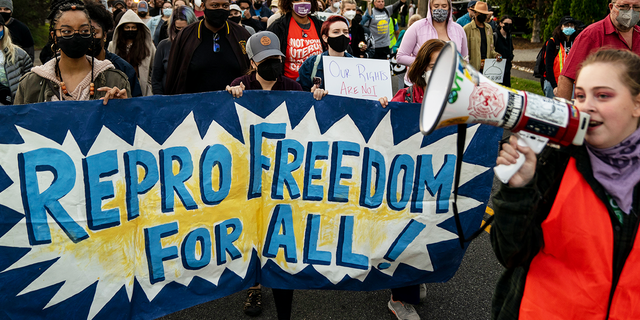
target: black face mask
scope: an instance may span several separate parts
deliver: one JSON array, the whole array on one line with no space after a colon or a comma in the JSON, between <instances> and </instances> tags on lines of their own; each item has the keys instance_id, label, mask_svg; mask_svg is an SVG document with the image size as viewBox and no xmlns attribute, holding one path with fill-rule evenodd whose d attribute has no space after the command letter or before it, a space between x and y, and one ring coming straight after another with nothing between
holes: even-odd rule
<instances>
[{"instance_id":1,"label":"black face mask","mask_svg":"<svg viewBox=\"0 0 640 320\"><path fill-rule=\"evenodd\" d=\"M337 37L328 37L328 38L327 42L330 48L337 52L341 52L345 51L348 47L350 41L349 37L348 37L344 35L341 35Z\"/></svg>"},{"instance_id":2,"label":"black face mask","mask_svg":"<svg viewBox=\"0 0 640 320\"><path fill-rule=\"evenodd\" d=\"M123 33L124 38L128 40L132 40L136 38L137 36L138 30L124 30Z\"/></svg>"},{"instance_id":3,"label":"black face mask","mask_svg":"<svg viewBox=\"0 0 640 320\"><path fill-rule=\"evenodd\" d=\"M240 23L242 17L240 16L232 16L234 17L229 17L228 20L236 23Z\"/></svg>"},{"instance_id":4,"label":"black face mask","mask_svg":"<svg viewBox=\"0 0 640 320\"><path fill-rule=\"evenodd\" d=\"M57 46L70 58L76 59L85 56L90 47L93 42L92 38L81 38L79 34L75 34L69 39L65 39L61 37L57 37Z\"/></svg>"},{"instance_id":5,"label":"black face mask","mask_svg":"<svg viewBox=\"0 0 640 320\"><path fill-rule=\"evenodd\" d=\"M118 16L118 14L119 14L124 11L121 9L117 9L113 12L113 16L114 18Z\"/></svg>"},{"instance_id":6,"label":"black face mask","mask_svg":"<svg viewBox=\"0 0 640 320\"><path fill-rule=\"evenodd\" d=\"M142 18L146 17L148 13L146 12L141 12L137 14L139 15L138 16Z\"/></svg>"},{"instance_id":7,"label":"black face mask","mask_svg":"<svg viewBox=\"0 0 640 320\"><path fill-rule=\"evenodd\" d=\"M5 23L8 22L11 17L11 15L12 13L5 12L1 12L0 15L4 19Z\"/></svg>"},{"instance_id":8,"label":"black face mask","mask_svg":"<svg viewBox=\"0 0 640 320\"><path fill-rule=\"evenodd\" d=\"M102 51L103 47L102 49L103 39L101 38L93 38L92 43L90 46L88 51L87 52L88 55L95 57L99 55Z\"/></svg>"},{"instance_id":9,"label":"black face mask","mask_svg":"<svg viewBox=\"0 0 640 320\"><path fill-rule=\"evenodd\" d=\"M504 31L508 33L511 32L512 25L510 24L504 24L504 26L502 28Z\"/></svg>"},{"instance_id":10,"label":"black face mask","mask_svg":"<svg viewBox=\"0 0 640 320\"><path fill-rule=\"evenodd\" d=\"M356 14L356 15L353 19L353 21L352 19L353 24L360 24L360 23L362 20L362 15L360 14Z\"/></svg>"},{"instance_id":11,"label":"black face mask","mask_svg":"<svg viewBox=\"0 0 640 320\"><path fill-rule=\"evenodd\" d=\"M254 8L257 9L261 8L262 4L262 2L256 2L258 1L254 2Z\"/></svg>"},{"instance_id":12,"label":"black face mask","mask_svg":"<svg viewBox=\"0 0 640 320\"><path fill-rule=\"evenodd\" d=\"M282 62L278 59L267 59L258 65L257 70L258 74L266 81L273 81L277 80L277 78L281 76L283 72L283 66Z\"/></svg>"},{"instance_id":13,"label":"black face mask","mask_svg":"<svg viewBox=\"0 0 640 320\"><path fill-rule=\"evenodd\" d=\"M478 14L476 17L476 20L480 23L484 23L486 21L487 15L482 14Z\"/></svg>"},{"instance_id":14,"label":"black face mask","mask_svg":"<svg viewBox=\"0 0 640 320\"><path fill-rule=\"evenodd\" d=\"M215 28L221 28L225 23L228 19L230 11L231 10L217 9L207 9L205 8L204 12L206 21Z\"/></svg>"}]
</instances>

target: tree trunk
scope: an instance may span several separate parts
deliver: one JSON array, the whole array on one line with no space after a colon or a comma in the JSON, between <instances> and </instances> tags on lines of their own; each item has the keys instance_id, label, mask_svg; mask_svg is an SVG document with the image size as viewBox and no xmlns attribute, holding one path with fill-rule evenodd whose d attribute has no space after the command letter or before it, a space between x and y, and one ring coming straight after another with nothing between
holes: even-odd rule
<instances>
[{"instance_id":1,"label":"tree trunk","mask_svg":"<svg viewBox=\"0 0 640 320\"><path fill-rule=\"evenodd\" d=\"M424 18L426 17L427 13L427 8L429 1L427 0L418 0L417 9L417 13Z\"/></svg>"},{"instance_id":2,"label":"tree trunk","mask_svg":"<svg viewBox=\"0 0 640 320\"><path fill-rule=\"evenodd\" d=\"M536 12L533 24L533 28L531 40L532 43L540 43L541 41L541 24L544 1L545 0L537 0L536 8Z\"/></svg>"}]
</instances>

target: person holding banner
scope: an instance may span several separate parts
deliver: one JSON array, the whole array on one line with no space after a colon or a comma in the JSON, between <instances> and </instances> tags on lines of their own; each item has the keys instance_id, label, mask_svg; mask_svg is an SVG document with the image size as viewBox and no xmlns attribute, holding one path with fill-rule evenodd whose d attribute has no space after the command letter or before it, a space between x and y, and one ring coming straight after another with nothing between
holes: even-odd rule
<instances>
[{"instance_id":1,"label":"person holding banner","mask_svg":"<svg viewBox=\"0 0 640 320\"><path fill-rule=\"evenodd\" d=\"M70 2L58 6L52 15L53 18L50 23L50 40L53 44L53 51L60 50L60 54L43 65L34 68L22 78L19 84L14 104L25 104L49 101L74 100L76 101L102 99L105 106L110 99L126 99L130 90L129 80L125 74L115 69L112 63L107 60L102 61L86 55L93 42L93 32L88 13L80 2Z\"/></svg>"},{"instance_id":2,"label":"person holding banner","mask_svg":"<svg viewBox=\"0 0 640 320\"><path fill-rule=\"evenodd\" d=\"M407 75L408 79L415 85L399 90L391 101L395 102L418 103L422 103L423 100L424 90L427 85L428 79L438 57L446 42L439 39L431 39L423 44L414 61L411 65ZM383 107L387 106L388 102L386 97L379 100Z\"/></svg>"},{"instance_id":3,"label":"person holding banner","mask_svg":"<svg viewBox=\"0 0 640 320\"><path fill-rule=\"evenodd\" d=\"M577 109L590 115L589 126L583 146L571 146L560 149L547 148L538 158L530 148L517 145L517 139L512 136L509 142L504 144L496 163L500 165L515 164L518 157L525 157L525 162L507 184L503 184L493 199L495 220L490 235L493 248L498 260L506 269L496 286L492 308L492 319L640 319L640 308L636 307L640 296L640 239L637 235L640 205L639 187L640 177L640 131L638 127L640 116L640 56L625 50L600 50L586 58L577 76L575 93Z\"/></svg>"},{"instance_id":4,"label":"person holding banner","mask_svg":"<svg viewBox=\"0 0 640 320\"><path fill-rule=\"evenodd\" d=\"M348 57L354 57L346 51L350 43L348 22L345 17L335 15L329 17L323 24L321 30L321 36L323 43L323 47L328 48L323 53L309 57L302 65L299 71L299 76L297 80L305 91L310 91L314 93L314 97L318 100L322 99L328 92L324 87L323 56Z\"/></svg>"},{"instance_id":5,"label":"person holding banner","mask_svg":"<svg viewBox=\"0 0 640 320\"><path fill-rule=\"evenodd\" d=\"M226 89L234 98L238 98L242 96L244 90L248 90L303 91L298 83L288 78L283 75L282 61L285 56L280 50L280 43L278 38L273 32L267 31L262 31L253 35L248 39L246 47L248 57L251 61L252 71L247 75L241 76L233 81ZM278 315L278 319L289 319L291 314L291 309L293 294L293 290L277 289L272 289L275 304ZM262 296L260 283L247 290L247 297L243 309L244 313L250 316L258 316L262 311Z\"/></svg>"}]
</instances>

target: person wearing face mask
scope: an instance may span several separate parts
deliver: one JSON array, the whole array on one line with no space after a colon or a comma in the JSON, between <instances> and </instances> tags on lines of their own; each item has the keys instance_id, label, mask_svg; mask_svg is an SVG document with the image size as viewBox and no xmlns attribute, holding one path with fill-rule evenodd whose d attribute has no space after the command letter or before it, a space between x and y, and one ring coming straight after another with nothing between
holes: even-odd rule
<instances>
[{"instance_id":1,"label":"person wearing face mask","mask_svg":"<svg viewBox=\"0 0 640 320\"><path fill-rule=\"evenodd\" d=\"M202 3L204 7L205 19L187 26L177 35L172 44L169 56L165 88L165 94L177 94L203 92L223 90L236 78L246 73L250 68L250 62L246 53L246 42L251 35L244 27L228 21L231 3L227 0L207 0Z\"/></svg>"},{"instance_id":2,"label":"person wearing face mask","mask_svg":"<svg viewBox=\"0 0 640 320\"><path fill-rule=\"evenodd\" d=\"M166 29L166 24L169 20L173 11L173 4L169 1L165 1L160 8L160 14L152 17L147 23L147 26L150 30L150 32L153 36L153 40L156 47L160 41L166 38L167 34ZM162 32L161 29L164 25L164 37L160 36Z\"/></svg>"},{"instance_id":3,"label":"person wearing face mask","mask_svg":"<svg viewBox=\"0 0 640 320\"><path fill-rule=\"evenodd\" d=\"M251 36L247 42L247 54L251 61L252 70L249 74L236 78L226 89L234 98L238 98L242 96L244 90L287 91L302 91L301 86L295 81L284 76L282 67L284 55L280 50L280 45L278 37L274 33L267 31L261 31ZM290 319L293 291L294 290L272 289L275 304L278 316L278 319ZM258 316L262 311L262 296L260 283L247 290L247 297L243 307L244 313L250 316Z\"/></svg>"},{"instance_id":4,"label":"person wearing face mask","mask_svg":"<svg viewBox=\"0 0 640 320\"><path fill-rule=\"evenodd\" d=\"M390 41L391 37L390 29L389 25L392 21L391 16L395 14L406 1L407 0L400 0L393 4L385 6L385 0L367 0L367 10L360 24L362 25L370 30L370 34L374 36L375 50L374 59L388 59L391 53ZM371 6L373 1L373 9Z\"/></svg>"},{"instance_id":5,"label":"person wearing face mask","mask_svg":"<svg viewBox=\"0 0 640 320\"><path fill-rule=\"evenodd\" d=\"M410 68L422 46L427 41L433 39L439 39L445 41L453 41L460 54L466 59L469 55L468 46L467 35L462 27L454 22L452 16L452 9L450 0L430 0L428 6L428 10L426 18L416 22L408 28L399 47L396 55L398 64L404 65ZM405 84L410 85L411 83L407 74L405 77Z\"/></svg>"},{"instance_id":6,"label":"person wearing face mask","mask_svg":"<svg viewBox=\"0 0 640 320\"><path fill-rule=\"evenodd\" d=\"M160 95L165 94L166 73L167 73L169 57L172 44L178 33L189 24L196 22L197 19L193 9L187 6L180 6L173 10L169 23L168 32L168 38L161 41L157 48L154 63L152 77L152 89L154 95Z\"/></svg>"},{"instance_id":7,"label":"person wearing face mask","mask_svg":"<svg viewBox=\"0 0 640 320\"><path fill-rule=\"evenodd\" d=\"M577 70L588 55L599 48L606 47L624 50L629 50L640 55L640 37L637 36L640 29L637 25L640 20L640 0L613 0L608 4L610 12L608 16L601 20L591 24L586 28L576 37L571 50L566 59L561 73L557 81L556 96L571 100Z\"/></svg>"},{"instance_id":8,"label":"person wearing face mask","mask_svg":"<svg viewBox=\"0 0 640 320\"><path fill-rule=\"evenodd\" d=\"M94 31L93 38L93 43L89 48L87 55L92 56L99 60L107 60L111 62L117 70L121 71L127 75L131 90L130 96L135 97L142 96L141 88L134 68L126 61L117 55L105 49L106 39L106 30L111 30L115 26L111 15L100 3L90 2L85 5L85 8L89 14L90 20Z\"/></svg>"},{"instance_id":9,"label":"person wearing face mask","mask_svg":"<svg viewBox=\"0 0 640 320\"><path fill-rule=\"evenodd\" d=\"M543 85L544 95L552 99L555 95L554 90L556 90L559 76L564 68L567 56L572 46L572 37L575 32L576 21L571 16L564 16L561 20L558 26L553 30L552 37L546 42L545 57L545 68Z\"/></svg>"},{"instance_id":10,"label":"person wearing face mask","mask_svg":"<svg viewBox=\"0 0 640 320\"><path fill-rule=\"evenodd\" d=\"M293 80L298 79L298 71L304 62L308 57L322 53L321 35L322 21L309 14L317 11L317 1L299 0L280 0L279 5L282 16L271 24L267 30L276 34L280 41L280 50L285 54L284 71L285 76Z\"/></svg>"},{"instance_id":11,"label":"person wearing face mask","mask_svg":"<svg viewBox=\"0 0 640 320\"><path fill-rule=\"evenodd\" d=\"M514 50L511 33L513 24L512 19L507 15L503 15L498 22L498 31L494 32L494 37L495 49L506 61L503 80L502 85L507 87L511 87L510 77L512 66L512 61L514 56L513 51Z\"/></svg>"},{"instance_id":12,"label":"person wearing face mask","mask_svg":"<svg viewBox=\"0 0 640 320\"><path fill-rule=\"evenodd\" d=\"M338 14L340 13L341 1L339 0L330 0L326 9L324 12L329 13L333 13Z\"/></svg>"},{"instance_id":13,"label":"person wearing face mask","mask_svg":"<svg viewBox=\"0 0 640 320\"><path fill-rule=\"evenodd\" d=\"M142 0L138 2L137 7L137 13L140 18L143 22L145 24L147 24L151 18L148 14L149 9L149 5L148 4L145 0Z\"/></svg>"},{"instance_id":14,"label":"person wearing face mask","mask_svg":"<svg viewBox=\"0 0 640 320\"><path fill-rule=\"evenodd\" d=\"M252 27L255 31L262 31L264 30L259 20L253 18L251 12L252 4L252 0L239 0L235 3L240 7L241 11L240 17L243 24L244 25Z\"/></svg>"},{"instance_id":15,"label":"person wearing face mask","mask_svg":"<svg viewBox=\"0 0 640 320\"><path fill-rule=\"evenodd\" d=\"M444 47L446 42L439 39L432 39L427 41L422 45L408 71L407 74L409 81L414 84L407 88L403 88L397 92L391 101L395 102L416 103L422 103L426 87L432 70L438 57L440 52ZM420 318L413 305L419 304L420 300L425 299L427 288L425 284L415 285L391 289L391 297L388 303L388 307L399 320L419 320ZM378 100L382 107L386 108L388 104L388 97L383 97Z\"/></svg>"},{"instance_id":16,"label":"person wearing face mask","mask_svg":"<svg viewBox=\"0 0 640 320\"><path fill-rule=\"evenodd\" d=\"M325 85L324 81L323 64L322 56L347 57L354 57L347 52L350 43L348 22L344 17L337 15L329 16L323 24L321 30L321 35L324 47L328 49L321 54L311 56L303 63L299 71L299 76L297 80L305 91L309 91L314 93L314 98L319 100L329 92L324 89Z\"/></svg>"},{"instance_id":17,"label":"person wearing face mask","mask_svg":"<svg viewBox=\"0 0 640 320\"><path fill-rule=\"evenodd\" d=\"M351 37L350 49L352 54L357 57L363 58L367 58L367 51L369 51L369 55L373 56L374 52L374 48L367 45L367 40L365 36L365 29L359 24L362 18L362 14L357 14L357 6L355 0L342 0L340 14L347 19L349 23L349 33Z\"/></svg>"},{"instance_id":18,"label":"person wearing face mask","mask_svg":"<svg viewBox=\"0 0 640 320\"><path fill-rule=\"evenodd\" d=\"M502 56L494 50L494 46L493 31L491 27L488 23L487 18L493 13L488 10L487 2L477 1L473 10L475 14L474 20L463 28L467 38L467 43L469 55L469 64L474 68L480 72L482 72L484 67L484 60L494 58L501 62Z\"/></svg>"},{"instance_id":19,"label":"person wearing face mask","mask_svg":"<svg viewBox=\"0 0 640 320\"><path fill-rule=\"evenodd\" d=\"M142 21L137 14L131 10L127 10L121 18L113 34L113 38L107 49L121 57L133 66L140 84L142 93L145 96L152 95L151 79L152 67L156 49L153 43L149 29Z\"/></svg>"},{"instance_id":20,"label":"person wearing face mask","mask_svg":"<svg viewBox=\"0 0 640 320\"><path fill-rule=\"evenodd\" d=\"M50 35L55 51L60 50L58 55L43 65L32 68L30 72L23 76L19 84L14 103L19 104L25 104L49 101L56 101L69 100L74 101L102 99L105 106L110 99L126 99L130 90L129 82L125 74L115 68L109 60L102 61L85 55L93 42L92 30L89 17L81 2L71 1L65 1L57 4L51 16L50 27Z\"/></svg>"},{"instance_id":21,"label":"person wearing face mask","mask_svg":"<svg viewBox=\"0 0 640 320\"><path fill-rule=\"evenodd\" d=\"M253 4L250 8L250 14L252 19L260 23L261 30L266 30L267 24L268 19L272 14L271 10L267 7L265 2L262 0L253 0Z\"/></svg>"},{"instance_id":22,"label":"person wearing face mask","mask_svg":"<svg viewBox=\"0 0 640 320\"><path fill-rule=\"evenodd\" d=\"M4 95L4 93L0 95L0 105L11 105L17 92L19 82L21 77L31 70L33 65L31 59L25 51L12 43L9 30L5 25L4 19L0 15L0 85L9 89Z\"/></svg>"},{"instance_id":23,"label":"person wearing face mask","mask_svg":"<svg viewBox=\"0 0 640 320\"><path fill-rule=\"evenodd\" d=\"M13 0L0 0L0 16L4 19L6 28L8 28L10 32L12 42L28 53L32 61L34 61L34 40L28 27L20 21L12 17L13 9Z\"/></svg>"},{"instance_id":24,"label":"person wearing face mask","mask_svg":"<svg viewBox=\"0 0 640 320\"><path fill-rule=\"evenodd\" d=\"M465 26L473 20L475 16L473 9L477 1L475 0L471 0L467 5L467 13L466 13L462 16L456 20L456 23L463 27Z\"/></svg>"},{"instance_id":25,"label":"person wearing face mask","mask_svg":"<svg viewBox=\"0 0 640 320\"><path fill-rule=\"evenodd\" d=\"M242 26L252 35L256 33L255 29L250 26L242 24L242 12L243 10L236 4L232 4L230 7L230 11L229 20Z\"/></svg>"},{"instance_id":26,"label":"person wearing face mask","mask_svg":"<svg viewBox=\"0 0 640 320\"><path fill-rule=\"evenodd\" d=\"M152 6L149 10L149 15L153 17L155 17L161 15L164 7L165 0L150 0L149 3Z\"/></svg>"}]
</instances>

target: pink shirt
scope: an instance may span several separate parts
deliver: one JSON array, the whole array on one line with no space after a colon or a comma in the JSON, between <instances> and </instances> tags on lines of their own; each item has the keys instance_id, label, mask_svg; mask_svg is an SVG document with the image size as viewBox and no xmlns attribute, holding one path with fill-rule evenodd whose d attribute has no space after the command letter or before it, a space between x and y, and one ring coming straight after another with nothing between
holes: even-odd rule
<instances>
[{"instance_id":1,"label":"pink shirt","mask_svg":"<svg viewBox=\"0 0 640 320\"><path fill-rule=\"evenodd\" d=\"M437 39L438 35L436 30L432 23L431 11L430 7L426 18L418 21L411 25L404 35L397 54L397 60L399 64L410 66L413 62L421 47L427 41L433 39ZM468 55L468 51L466 34L461 26L453 21L451 15L451 11L449 11L449 20L447 26L447 35L456 45L457 49L466 60Z\"/></svg>"}]
</instances>

